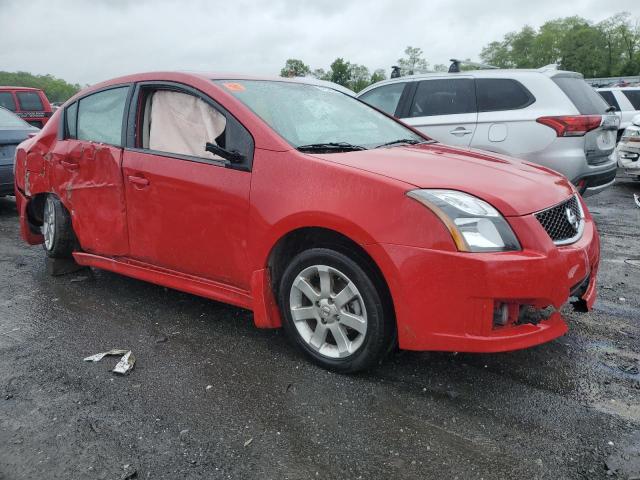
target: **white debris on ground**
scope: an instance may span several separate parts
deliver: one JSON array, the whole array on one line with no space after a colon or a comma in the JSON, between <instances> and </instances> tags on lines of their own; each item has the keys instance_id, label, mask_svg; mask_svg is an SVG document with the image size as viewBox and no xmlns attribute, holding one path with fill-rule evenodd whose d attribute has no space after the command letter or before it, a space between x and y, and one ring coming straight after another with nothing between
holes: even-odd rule
<instances>
[{"instance_id":1,"label":"white debris on ground","mask_svg":"<svg viewBox=\"0 0 640 480\"><path fill-rule=\"evenodd\" d=\"M135 357L130 350L118 349L112 349L112 350L95 354L84 358L83 360L89 362L98 362L107 356L122 356L121 358L112 371L112 372L123 375L128 374L133 369L136 360Z\"/></svg>"}]
</instances>

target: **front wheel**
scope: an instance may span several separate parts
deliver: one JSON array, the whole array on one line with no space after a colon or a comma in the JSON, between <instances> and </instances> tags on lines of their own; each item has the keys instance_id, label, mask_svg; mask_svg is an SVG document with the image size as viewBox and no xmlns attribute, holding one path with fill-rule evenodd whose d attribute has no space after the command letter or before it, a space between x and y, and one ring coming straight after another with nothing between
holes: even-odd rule
<instances>
[{"instance_id":1,"label":"front wheel","mask_svg":"<svg viewBox=\"0 0 640 480\"><path fill-rule=\"evenodd\" d=\"M50 194L46 198L44 206L42 232L44 239L43 247L47 255L52 258L70 258L76 243L72 227L70 215L67 210L56 196Z\"/></svg>"},{"instance_id":2,"label":"front wheel","mask_svg":"<svg viewBox=\"0 0 640 480\"><path fill-rule=\"evenodd\" d=\"M345 373L363 370L381 361L392 345L395 338L395 324L392 313L384 301L384 296L372 273L344 254L330 249L314 248L298 254L287 267L280 282L279 297L285 331L291 340L315 362L324 368Z\"/></svg>"}]
</instances>

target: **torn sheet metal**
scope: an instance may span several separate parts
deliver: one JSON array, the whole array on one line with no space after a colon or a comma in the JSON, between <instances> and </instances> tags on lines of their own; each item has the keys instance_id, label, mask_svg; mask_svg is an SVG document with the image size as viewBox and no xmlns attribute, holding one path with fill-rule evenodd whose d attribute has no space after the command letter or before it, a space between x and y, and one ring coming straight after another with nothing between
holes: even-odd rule
<instances>
[{"instance_id":1,"label":"torn sheet metal","mask_svg":"<svg viewBox=\"0 0 640 480\"><path fill-rule=\"evenodd\" d=\"M135 357L130 350L117 349L113 349L109 351L99 353L84 358L84 361L98 362L107 356L122 356L121 358L112 371L112 372L123 375L128 374L133 368L135 364Z\"/></svg>"}]
</instances>

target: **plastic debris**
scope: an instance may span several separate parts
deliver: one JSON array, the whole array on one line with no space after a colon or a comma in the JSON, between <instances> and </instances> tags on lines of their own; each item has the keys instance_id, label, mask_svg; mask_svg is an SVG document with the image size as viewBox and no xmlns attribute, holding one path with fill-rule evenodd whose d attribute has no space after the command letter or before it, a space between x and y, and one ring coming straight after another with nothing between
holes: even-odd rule
<instances>
[{"instance_id":1,"label":"plastic debris","mask_svg":"<svg viewBox=\"0 0 640 480\"><path fill-rule=\"evenodd\" d=\"M126 354L129 350L117 349L112 349L112 350L105 352L100 353L84 358L84 361L98 362L104 358L106 356L117 356Z\"/></svg>"},{"instance_id":2,"label":"plastic debris","mask_svg":"<svg viewBox=\"0 0 640 480\"><path fill-rule=\"evenodd\" d=\"M634 199L637 206L640 207L640 196L638 194L634 194Z\"/></svg>"},{"instance_id":3,"label":"plastic debris","mask_svg":"<svg viewBox=\"0 0 640 480\"><path fill-rule=\"evenodd\" d=\"M244 447L246 447L252 443L253 439L253 438L254 437L250 438L246 441L244 443Z\"/></svg>"},{"instance_id":4,"label":"plastic debris","mask_svg":"<svg viewBox=\"0 0 640 480\"><path fill-rule=\"evenodd\" d=\"M127 351L117 364L112 371L118 374L125 375L129 373L133 369L135 362L135 357L131 351Z\"/></svg>"},{"instance_id":5,"label":"plastic debris","mask_svg":"<svg viewBox=\"0 0 640 480\"><path fill-rule=\"evenodd\" d=\"M111 349L113 350L92 355L84 358L84 361L93 362L98 362L107 356L122 356L121 358L112 371L112 372L123 375L128 374L133 369L135 362L135 357L130 350L116 349Z\"/></svg>"}]
</instances>

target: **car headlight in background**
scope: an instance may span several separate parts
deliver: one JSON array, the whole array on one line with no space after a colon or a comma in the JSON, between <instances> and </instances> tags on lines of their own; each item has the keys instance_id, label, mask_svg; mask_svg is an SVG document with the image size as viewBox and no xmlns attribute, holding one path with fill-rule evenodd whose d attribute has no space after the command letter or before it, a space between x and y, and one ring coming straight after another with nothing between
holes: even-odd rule
<instances>
[{"instance_id":1,"label":"car headlight in background","mask_svg":"<svg viewBox=\"0 0 640 480\"><path fill-rule=\"evenodd\" d=\"M640 142L640 131L637 127L633 126L634 127L628 127L625 129L621 138L621 142Z\"/></svg>"},{"instance_id":2,"label":"car headlight in background","mask_svg":"<svg viewBox=\"0 0 640 480\"><path fill-rule=\"evenodd\" d=\"M521 250L521 246L511 228L502 215L493 207L486 202L474 196L460 191L436 189L422 189L407 192L407 196L416 200L432 210L448 228L459 251L480 252L512 251Z\"/></svg>"}]
</instances>

